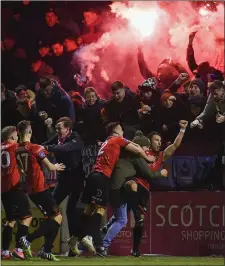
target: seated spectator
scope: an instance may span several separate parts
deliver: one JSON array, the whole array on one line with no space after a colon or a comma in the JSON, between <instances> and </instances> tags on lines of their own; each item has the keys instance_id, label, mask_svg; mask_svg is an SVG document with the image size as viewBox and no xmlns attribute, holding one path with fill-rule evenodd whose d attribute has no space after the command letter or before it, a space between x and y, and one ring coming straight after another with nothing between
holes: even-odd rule
<instances>
[{"instance_id":1,"label":"seated spectator","mask_svg":"<svg viewBox=\"0 0 225 266\"><path fill-rule=\"evenodd\" d=\"M62 43L59 41L54 41L52 44L53 55L51 59L51 67L52 67L55 74L55 75L59 77L60 82L65 90L68 91L76 89L75 84L76 84L74 80L73 75L72 65L71 63L72 59L69 55L64 52L64 48Z\"/></svg>"},{"instance_id":2,"label":"seated spectator","mask_svg":"<svg viewBox=\"0 0 225 266\"><path fill-rule=\"evenodd\" d=\"M61 117L65 116L70 117L73 122L75 121L75 114L74 110L73 103L69 96L56 81L48 77L41 77L40 80L39 84L40 88L38 92L37 93L36 101L37 107L38 112L45 111L46 111L51 118L55 121Z\"/></svg>"},{"instance_id":3,"label":"seated spectator","mask_svg":"<svg viewBox=\"0 0 225 266\"><path fill-rule=\"evenodd\" d=\"M126 90L125 86L124 86L123 82L119 81L115 81L111 86L111 90L113 95L111 99L106 103L105 110L108 122L114 122L118 121L122 123L124 127L125 136L130 139L132 139L135 133L139 127L140 121L138 113L139 108L140 109L141 105L137 98L133 93L129 93L129 90Z\"/></svg>"},{"instance_id":4,"label":"seated spectator","mask_svg":"<svg viewBox=\"0 0 225 266\"><path fill-rule=\"evenodd\" d=\"M52 76L53 74L53 69L40 57L41 56L36 54L29 58L30 68L30 72L28 78L27 76L27 81L26 83L27 87L31 88L33 91L37 91L37 89L38 85L37 85L40 78L40 77L45 76Z\"/></svg>"},{"instance_id":5,"label":"seated spectator","mask_svg":"<svg viewBox=\"0 0 225 266\"><path fill-rule=\"evenodd\" d=\"M38 28L39 24L38 22L40 21L41 15L40 15L42 11L39 4L35 1L18 1L13 7L13 21L14 27L13 31L17 36L17 43L23 47L24 47L29 56L34 50L34 48L36 44L36 38L39 27ZM28 39L29 37L29 41L27 41Z\"/></svg>"},{"instance_id":6,"label":"seated spectator","mask_svg":"<svg viewBox=\"0 0 225 266\"><path fill-rule=\"evenodd\" d=\"M64 44L63 42L66 52L67 52L73 55L73 53L77 50L78 46L77 38L73 36L69 36L64 39Z\"/></svg>"},{"instance_id":7,"label":"seated spectator","mask_svg":"<svg viewBox=\"0 0 225 266\"><path fill-rule=\"evenodd\" d=\"M50 51L50 47L49 44L45 43L47 42L41 41L38 44L38 51L41 58L47 63L49 62L49 59L51 56L52 55Z\"/></svg>"},{"instance_id":8,"label":"seated spectator","mask_svg":"<svg viewBox=\"0 0 225 266\"><path fill-rule=\"evenodd\" d=\"M101 27L102 19L100 15L96 10L92 9L88 9L83 12L84 19L84 26L82 34L82 37L81 35L84 44L91 44L89 43L95 42L101 37L102 33Z\"/></svg>"},{"instance_id":9,"label":"seated spectator","mask_svg":"<svg viewBox=\"0 0 225 266\"><path fill-rule=\"evenodd\" d=\"M43 26L43 27L40 28L39 36L39 40L45 41L49 44L53 42L52 41L56 39L61 40L63 40L64 36L68 33L68 31L65 27L61 25L58 17L54 9L52 7L45 12L45 22Z\"/></svg>"},{"instance_id":10,"label":"seated spectator","mask_svg":"<svg viewBox=\"0 0 225 266\"><path fill-rule=\"evenodd\" d=\"M78 63L78 60L76 60L76 52L79 46L78 42L78 38L70 35L68 35L64 40L64 45L66 53L67 57L68 55L68 60L70 63L71 70L72 76L70 77L71 81L71 85L73 90L78 91L83 93L83 91L82 86L84 85L79 82L80 66ZM74 77L75 75L75 79Z\"/></svg>"},{"instance_id":11,"label":"seated spectator","mask_svg":"<svg viewBox=\"0 0 225 266\"><path fill-rule=\"evenodd\" d=\"M60 21L60 24L67 29L67 31L71 33L74 36L79 36L80 34L80 30L78 24L73 18L74 13L73 10L69 10L61 6L59 8L55 8L55 10Z\"/></svg>"},{"instance_id":12,"label":"seated spectator","mask_svg":"<svg viewBox=\"0 0 225 266\"><path fill-rule=\"evenodd\" d=\"M25 50L17 46L15 38L11 34L7 34L7 35L3 37L2 46L2 80L6 87L10 89L14 89L17 85L22 83L26 83L27 76L29 72L29 67L28 63L26 59L26 55Z\"/></svg>"},{"instance_id":13,"label":"seated spectator","mask_svg":"<svg viewBox=\"0 0 225 266\"><path fill-rule=\"evenodd\" d=\"M33 75L36 78L34 79L38 79L42 76L49 76L53 74L53 69L46 63L45 63L43 59L38 56L35 56L37 57L33 57L30 61L31 61L31 68Z\"/></svg>"}]
</instances>

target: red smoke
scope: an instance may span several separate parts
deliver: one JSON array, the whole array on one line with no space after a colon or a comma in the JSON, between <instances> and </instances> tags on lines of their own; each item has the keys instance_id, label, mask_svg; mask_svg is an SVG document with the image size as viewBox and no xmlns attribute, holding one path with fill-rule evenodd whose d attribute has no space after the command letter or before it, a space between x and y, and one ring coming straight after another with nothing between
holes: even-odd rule
<instances>
[{"instance_id":1,"label":"red smoke","mask_svg":"<svg viewBox=\"0 0 225 266\"><path fill-rule=\"evenodd\" d=\"M115 2L111 6L111 12L116 16L110 22L110 31L102 35L98 42L84 46L77 54L81 61L83 75L87 75L93 82L99 92L106 89L102 84L101 79L107 79L111 82L120 79L133 90L137 90L137 85L144 81L140 73L137 61L137 47L141 45L149 68L155 73L159 64L164 58L169 57L180 62L187 70L186 55L186 51L188 43L188 37L191 32L198 30L194 42L195 55L197 63L205 61L209 61L210 65L224 71L224 6L221 1L217 12L211 12L201 8L199 11L193 9L191 3L182 1L177 2L164 2L150 1L138 2L120 3Z\"/></svg>"}]
</instances>

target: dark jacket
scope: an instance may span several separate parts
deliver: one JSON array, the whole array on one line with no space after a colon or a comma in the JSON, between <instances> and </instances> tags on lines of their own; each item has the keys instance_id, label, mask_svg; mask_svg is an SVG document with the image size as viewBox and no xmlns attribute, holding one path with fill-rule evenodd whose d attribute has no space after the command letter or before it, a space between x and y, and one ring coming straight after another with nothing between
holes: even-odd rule
<instances>
[{"instance_id":1,"label":"dark jacket","mask_svg":"<svg viewBox=\"0 0 225 266\"><path fill-rule=\"evenodd\" d=\"M8 90L6 90L5 94L5 98L1 103L1 125L3 129L5 126L16 125L15 122L15 115L17 111L16 101L16 97L15 92Z\"/></svg>"},{"instance_id":2,"label":"dark jacket","mask_svg":"<svg viewBox=\"0 0 225 266\"><path fill-rule=\"evenodd\" d=\"M135 133L140 127L140 119L138 113L139 108L140 109L141 105L139 101L137 99L132 93L127 91L125 96L122 102L118 103L113 98L106 103L105 109L108 122L119 122L123 125L124 129L124 136L129 139L131 139L134 137Z\"/></svg>"},{"instance_id":3,"label":"dark jacket","mask_svg":"<svg viewBox=\"0 0 225 266\"><path fill-rule=\"evenodd\" d=\"M57 161L59 163L63 163L66 167L66 168L65 172L69 172L76 171L81 165L81 150L83 147L83 143L78 133L74 132L72 132L65 140L63 144L58 144L58 136L53 137L52 139L44 143L43 144L48 151L54 153Z\"/></svg>"},{"instance_id":4,"label":"dark jacket","mask_svg":"<svg viewBox=\"0 0 225 266\"><path fill-rule=\"evenodd\" d=\"M36 98L36 104L38 112L42 111L46 111L49 115L55 121L64 116L70 117L74 123L75 119L75 113L73 103L71 99L67 93L60 87L55 85L53 89L52 96L50 99L45 99L41 93L41 91L38 91Z\"/></svg>"},{"instance_id":5,"label":"dark jacket","mask_svg":"<svg viewBox=\"0 0 225 266\"><path fill-rule=\"evenodd\" d=\"M104 141L106 138L106 134L103 122L101 118L101 111L104 107L105 103L105 101L101 99L99 99L94 105L85 107L82 112L81 119L83 122L83 130L82 139L84 140L85 144L86 145L91 144L95 144L97 140L100 141Z\"/></svg>"},{"instance_id":6,"label":"dark jacket","mask_svg":"<svg viewBox=\"0 0 225 266\"><path fill-rule=\"evenodd\" d=\"M159 172L152 172L149 167L146 161L142 158L138 157L134 155L133 156L129 154L128 153L126 154L131 156L123 158L120 158L116 164L114 169L110 180L111 182L111 189L120 189L128 178L137 177L137 176L146 180L149 181L153 178L157 178L162 177L162 176L159 170Z\"/></svg>"},{"instance_id":7,"label":"dark jacket","mask_svg":"<svg viewBox=\"0 0 225 266\"><path fill-rule=\"evenodd\" d=\"M178 74L171 77L170 73L168 71L168 77L164 84L163 83L160 85L159 79L158 82L157 90L161 90L161 85L167 89L168 89L173 92L175 92L181 87L181 83L177 82L178 75L181 73L187 73L186 69L180 64L177 62L168 62L168 59L164 59L159 65L157 70L157 72L161 64L164 64L174 68L174 70L176 70ZM144 55L141 49L139 47L137 55L138 63L141 75L146 79L153 77L156 77L158 80L158 74L153 73L149 68L144 58Z\"/></svg>"},{"instance_id":8,"label":"dark jacket","mask_svg":"<svg viewBox=\"0 0 225 266\"><path fill-rule=\"evenodd\" d=\"M39 117L36 111L36 107L34 103L31 108L30 112L27 112L27 115L22 114L17 108L17 110L14 117L15 121L15 125L17 125L20 121L24 120L28 120L31 122L32 130L32 142L39 144L46 140L47 133L46 130L46 126L44 125L44 121Z\"/></svg>"},{"instance_id":9,"label":"dark jacket","mask_svg":"<svg viewBox=\"0 0 225 266\"><path fill-rule=\"evenodd\" d=\"M109 122L117 122L119 121L125 125L134 125L139 124L139 120L138 111L141 107L140 103L135 96L127 92L122 102L118 103L113 98L109 100L106 104L105 109L107 117Z\"/></svg>"},{"instance_id":10,"label":"dark jacket","mask_svg":"<svg viewBox=\"0 0 225 266\"><path fill-rule=\"evenodd\" d=\"M198 67L198 64L197 64L195 59L194 50L192 45L188 45L186 57L186 60L191 71L194 72L194 69L195 71Z\"/></svg>"},{"instance_id":11,"label":"dark jacket","mask_svg":"<svg viewBox=\"0 0 225 266\"><path fill-rule=\"evenodd\" d=\"M171 141L175 138L180 127L179 126L179 121L182 120L188 120L189 115L189 111L186 106L177 100L177 102L176 100L171 108L166 108L162 105L158 106L156 111L157 115L156 122L156 130L163 135L163 139L166 141ZM163 132L162 127L164 125L168 126L168 131Z\"/></svg>"},{"instance_id":12,"label":"dark jacket","mask_svg":"<svg viewBox=\"0 0 225 266\"><path fill-rule=\"evenodd\" d=\"M54 70L54 74L58 77L59 77L60 83L65 91L75 90L76 88L76 83L74 80L73 75L74 77L72 62L72 58L70 53L63 53L62 55L58 56L52 56L50 60L49 59L49 64L52 68Z\"/></svg>"}]
</instances>

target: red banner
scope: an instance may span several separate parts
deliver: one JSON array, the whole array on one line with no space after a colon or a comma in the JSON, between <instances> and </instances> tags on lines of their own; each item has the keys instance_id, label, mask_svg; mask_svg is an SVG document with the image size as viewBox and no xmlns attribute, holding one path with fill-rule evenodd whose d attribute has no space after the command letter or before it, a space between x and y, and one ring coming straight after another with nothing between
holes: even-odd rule
<instances>
[{"instance_id":1,"label":"red banner","mask_svg":"<svg viewBox=\"0 0 225 266\"><path fill-rule=\"evenodd\" d=\"M225 255L225 192L212 192L206 191L204 192L159 192L151 193L150 203L151 201L151 245L150 253L178 256L194 256L221 255Z\"/></svg>"},{"instance_id":2,"label":"red banner","mask_svg":"<svg viewBox=\"0 0 225 266\"><path fill-rule=\"evenodd\" d=\"M225 255L225 192L212 192L206 191L204 192L155 192L151 193L149 211L146 217L144 234L140 248L141 254L160 254L176 256L194 256L221 255ZM127 226L121 231L113 242L110 249L110 254L124 256L129 255L132 248L132 235L133 219L130 214Z\"/></svg>"}]
</instances>

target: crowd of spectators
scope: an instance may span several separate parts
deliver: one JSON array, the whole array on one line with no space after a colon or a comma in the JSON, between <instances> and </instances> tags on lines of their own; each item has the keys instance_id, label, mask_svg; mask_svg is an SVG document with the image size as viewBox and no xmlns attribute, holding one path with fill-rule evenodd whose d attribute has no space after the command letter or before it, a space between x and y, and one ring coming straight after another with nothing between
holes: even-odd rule
<instances>
[{"instance_id":1,"label":"crowd of spectators","mask_svg":"<svg viewBox=\"0 0 225 266\"><path fill-rule=\"evenodd\" d=\"M54 126L57 120L62 117L70 117L74 123L73 129L79 133L84 143L83 157L95 154L99 143L105 140L105 125L109 122L120 121L123 125L126 138L132 139L137 130L142 130L146 136L152 131L158 131L162 136L165 146L173 141L179 129L179 119L188 120L191 126L187 130L184 141L179 153L183 155L211 155L216 153L220 155L217 163L218 177L215 187L221 189L220 175L223 167L221 159L224 155L225 123L225 93L224 76L222 72L210 66L208 62L197 64L195 60L193 47L194 33L189 36L189 43L187 47L187 62L190 69L186 71L181 65L169 59L162 60L155 75L147 66L141 48L139 48L137 55L140 71L143 77L143 83L134 88L129 88L121 81L115 81L108 85L108 91L111 97L103 100L99 95L98 87L94 87L89 84L84 84L73 76L80 77L79 65L71 64L73 54L80 46L97 41L102 34L101 27L103 23L98 8L93 9L82 4L83 9L74 2L56 2L53 7L51 2L43 2L24 1L5 3L2 7L2 71L1 100L2 128L9 125L15 125L22 120L30 120L33 128L33 142L40 144L46 141L55 134ZM71 11L71 5L76 5L73 9L75 16Z\"/></svg>"}]
</instances>

